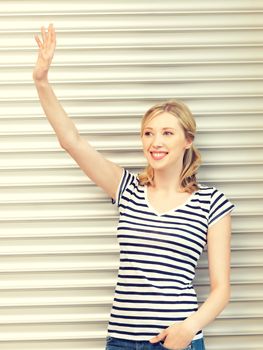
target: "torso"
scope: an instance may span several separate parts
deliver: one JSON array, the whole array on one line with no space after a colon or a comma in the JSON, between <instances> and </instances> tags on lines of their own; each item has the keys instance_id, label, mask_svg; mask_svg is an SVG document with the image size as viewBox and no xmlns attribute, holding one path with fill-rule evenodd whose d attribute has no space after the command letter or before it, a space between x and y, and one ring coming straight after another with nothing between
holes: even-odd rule
<instances>
[{"instance_id":1,"label":"torso","mask_svg":"<svg viewBox=\"0 0 263 350\"><path fill-rule=\"evenodd\" d=\"M185 193L167 196L154 193L147 198L147 186L140 185L137 176L125 170L116 197L119 210L119 220L117 228L117 233L120 249L120 263L112 308L108 328L108 336L131 340L146 341L174 323L182 321L198 310L198 302L194 284L195 270L199 259L207 242L207 235L208 225L214 222L232 208L231 203L227 201L222 193L213 187L199 185L199 189L191 194ZM203 333L200 329L192 340L203 338Z\"/></svg>"},{"instance_id":2,"label":"torso","mask_svg":"<svg viewBox=\"0 0 263 350\"><path fill-rule=\"evenodd\" d=\"M137 177L133 174L126 171L122 179L116 198L119 198L119 220L117 228L117 236L120 248L120 263L114 297L108 329L109 336L132 340L145 341L158 334L172 323L183 321L198 309L197 296L193 284L193 280L198 260L206 243L206 230L207 218L203 208L202 199L196 191L192 194L186 193L163 195L159 193L152 191L148 202L147 186L140 185ZM193 338L198 339L204 336L201 329Z\"/></svg>"}]
</instances>

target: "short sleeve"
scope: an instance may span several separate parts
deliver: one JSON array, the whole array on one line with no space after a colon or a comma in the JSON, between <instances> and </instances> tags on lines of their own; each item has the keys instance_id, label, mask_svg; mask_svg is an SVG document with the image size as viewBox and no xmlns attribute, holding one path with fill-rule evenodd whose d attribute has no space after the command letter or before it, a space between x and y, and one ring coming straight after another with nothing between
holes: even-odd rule
<instances>
[{"instance_id":1,"label":"short sleeve","mask_svg":"<svg viewBox=\"0 0 263 350\"><path fill-rule=\"evenodd\" d=\"M211 195L210 210L209 209L208 224L209 228L223 217L231 212L235 209L235 205L229 200L226 197L224 193L223 193L219 190L215 188Z\"/></svg>"},{"instance_id":2,"label":"short sleeve","mask_svg":"<svg viewBox=\"0 0 263 350\"><path fill-rule=\"evenodd\" d=\"M120 205L121 199L123 194L129 185L131 184L135 177L135 175L131 173L126 169L123 169L123 172L120 181L119 185L116 192L115 199L111 198L112 204L116 205L118 208Z\"/></svg>"}]
</instances>

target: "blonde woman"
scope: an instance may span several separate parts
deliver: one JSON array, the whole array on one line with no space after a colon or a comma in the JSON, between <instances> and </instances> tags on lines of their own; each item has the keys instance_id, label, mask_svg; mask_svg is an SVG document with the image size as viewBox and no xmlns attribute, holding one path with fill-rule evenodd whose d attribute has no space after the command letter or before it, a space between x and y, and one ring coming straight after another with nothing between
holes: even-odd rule
<instances>
[{"instance_id":1,"label":"blonde woman","mask_svg":"<svg viewBox=\"0 0 263 350\"><path fill-rule=\"evenodd\" d=\"M103 189L119 209L118 238L120 246L120 262L118 278L109 323L106 350L162 349L179 350L185 349L204 350L205 346L202 329L216 318L229 302L230 294L230 262L231 212L235 206L217 188L199 184L196 178L198 168L200 164L200 154L194 145L195 129L195 122L189 109L183 102L176 100L164 102L156 105L146 112L142 120L141 133L142 146L148 165L142 173L135 174L106 159L80 136L75 126L58 101L48 80L48 72L54 54L56 43L56 35L53 25L49 25L48 30L41 28L42 38L35 36L39 49L39 54L33 73L33 77L43 109L59 140L61 147L67 151L91 180ZM206 244L208 249L208 257L210 284L210 293L204 303L198 308L196 292L192 284L198 260Z\"/></svg>"}]
</instances>

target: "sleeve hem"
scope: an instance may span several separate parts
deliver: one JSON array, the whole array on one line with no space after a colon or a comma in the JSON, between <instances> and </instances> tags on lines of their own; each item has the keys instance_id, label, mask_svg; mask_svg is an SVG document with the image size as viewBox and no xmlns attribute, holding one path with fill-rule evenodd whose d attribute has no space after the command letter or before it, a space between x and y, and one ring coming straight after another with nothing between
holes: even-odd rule
<instances>
[{"instance_id":1,"label":"sleeve hem","mask_svg":"<svg viewBox=\"0 0 263 350\"><path fill-rule=\"evenodd\" d=\"M230 213L236 208L234 204L229 208L222 214L222 213L211 222L208 224L208 228L212 227L213 225L219 221L228 214Z\"/></svg>"},{"instance_id":2,"label":"sleeve hem","mask_svg":"<svg viewBox=\"0 0 263 350\"><path fill-rule=\"evenodd\" d=\"M123 168L121 177L115 194L115 199L113 198L111 198L112 205L113 204L118 206L119 204L119 199L120 189L123 179L125 173L125 169Z\"/></svg>"}]
</instances>

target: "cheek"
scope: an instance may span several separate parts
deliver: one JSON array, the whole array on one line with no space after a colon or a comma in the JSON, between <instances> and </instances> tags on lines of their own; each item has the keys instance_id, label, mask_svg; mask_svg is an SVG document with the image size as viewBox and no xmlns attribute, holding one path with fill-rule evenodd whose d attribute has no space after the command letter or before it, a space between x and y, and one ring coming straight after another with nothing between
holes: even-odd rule
<instances>
[{"instance_id":1,"label":"cheek","mask_svg":"<svg viewBox=\"0 0 263 350\"><path fill-rule=\"evenodd\" d=\"M140 140L142 141L142 146L144 151L146 151L149 147L149 143L150 145L149 140L145 139Z\"/></svg>"},{"instance_id":2,"label":"cheek","mask_svg":"<svg viewBox=\"0 0 263 350\"><path fill-rule=\"evenodd\" d=\"M178 150L179 149L184 149L186 145L185 139L182 137L183 138L179 138L175 140L174 140L169 144L171 148L174 148Z\"/></svg>"}]
</instances>

